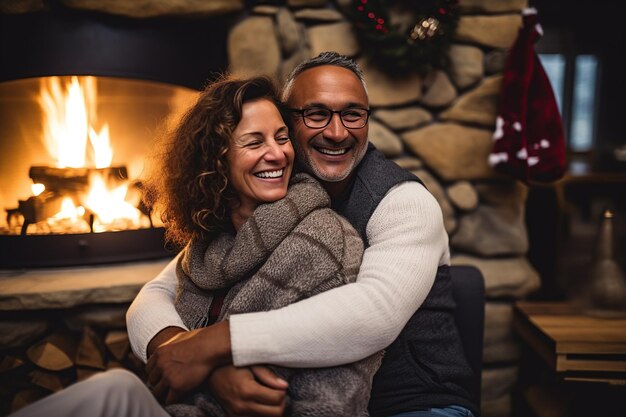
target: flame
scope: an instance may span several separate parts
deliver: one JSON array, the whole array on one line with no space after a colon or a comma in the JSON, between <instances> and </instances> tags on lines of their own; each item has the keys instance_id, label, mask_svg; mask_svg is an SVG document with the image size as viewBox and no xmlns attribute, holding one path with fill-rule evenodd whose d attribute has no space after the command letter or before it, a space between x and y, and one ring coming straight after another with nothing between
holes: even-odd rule
<instances>
[{"instance_id":1,"label":"flame","mask_svg":"<svg viewBox=\"0 0 626 417\"><path fill-rule=\"evenodd\" d=\"M45 191L45 185L40 183L36 183L31 185L31 189L34 196L38 196L39 195L44 191Z\"/></svg>"},{"instance_id":2,"label":"flame","mask_svg":"<svg viewBox=\"0 0 626 417\"><path fill-rule=\"evenodd\" d=\"M42 78L39 102L43 111L43 133L46 146L58 168L70 168L93 167L97 169L110 167L113 159L113 151L109 135L109 126L105 122L99 131L94 128L93 123L97 118L97 83L95 77L81 77L73 76L67 84L63 85L60 77ZM106 230L141 227L141 213L137 208L125 201L128 184L123 184L109 190L101 174L90 175L90 187L86 196L77 208L70 197L63 198L61 211L53 216L53 220L81 222L86 208L94 214L93 231L97 232ZM32 190L34 195L38 195L46 188L41 184L34 184Z\"/></svg>"},{"instance_id":3,"label":"flame","mask_svg":"<svg viewBox=\"0 0 626 417\"><path fill-rule=\"evenodd\" d=\"M126 228L134 227L135 228L139 227L141 212L135 207L124 200L128 190L128 185L124 184L109 190L102 176L98 174L91 176L91 187L88 195L84 202L85 206L97 216L98 222L94 231L102 231L97 229L108 230L107 226L117 227L113 223L125 223Z\"/></svg>"},{"instance_id":4,"label":"flame","mask_svg":"<svg viewBox=\"0 0 626 417\"><path fill-rule=\"evenodd\" d=\"M61 86L61 77L50 77L41 79L41 89L39 101L43 111L44 139L49 153L55 161L58 168L72 167L77 168L87 166L87 144L91 144L94 156L92 164L99 168L110 166L113 156L113 152L110 145L108 125L104 125L98 133L92 125L92 121L96 120L96 108L97 90L95 77L79 77L73 76L66 86Z\"/></svg>"},{"instance_id":5,"label":"flame","mask_svg":"<svg viewBox=\"0 0 626 417\"><path fill-rule=\"evenodd\" d=\"M76 207L73 201L70 197L64 197L61 204L61 210L52 217L53 219L58 220L64 219L67 220L71 220L72 222L76 222L84 215L85 211L83 207L81 206Z\"/></svg>"},{"instance_id":6,"label":"flame","mask_svg":"<svg viewBox=\"0 0 626 417\"><path fill-rule=\"evenodd\" d=\"M89 134L90 142L94 150L94 162L96 168L105 168L111 166L113 155L113 150L110 144L108 124L105 124L99 133L92 128L89 129Z\"/></svg>"}]
</instances>

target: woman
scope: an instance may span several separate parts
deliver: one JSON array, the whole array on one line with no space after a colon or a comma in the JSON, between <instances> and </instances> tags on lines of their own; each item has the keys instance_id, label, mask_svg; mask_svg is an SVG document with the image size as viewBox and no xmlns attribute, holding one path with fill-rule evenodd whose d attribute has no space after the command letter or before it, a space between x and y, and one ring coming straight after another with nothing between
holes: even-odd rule
<instances>
[{"instance_id":1,"label":"woman","mask_svg":"<svg viewBox=\"0 0 626 417\"><path fill-rule=\"evenodd\" d=\"M168 140L159 156L159 163L148 183L147 202L161 210L168 241L185 247L178 261L177 272L179 280L176 308L189 328L199 328L227 318L230 314L278 308L326 290L355 280L361 260L363 245L357 233L346 221L331 210L329 197L320 185L305 173L292 176L294 152L273 84L267 77L244 80L222 78L205 89ZM380 363L381 353L355 363L339 367L316 369L294 369L271 367L277 375L288 382L286 415L303 416L349 416L366 415L372 378ZM219 416L226 414L207 389L202 386L185 397L185 402L166 406L167 413L174 416L200 415ZM76 408L58 414L50 402L38 408L45 416L76 413ZM39 415L31 407L24 408L18 416Z\"/></svg>"},{"instance_id":2,"label":"woman","mask_svg":"<svg viewBox=\"0 0 626 417\"><path fill-rule=\"evenodd\" d=\"M202 94L196 106L187 114L164 155L164 167L154 182L157 206L161 205L169 240L187 244L177 265L179 284L175 306L188 328L202 327L227 318L230 314L279 308L322 291L355 280L364 247L357 233L346 221L331 210L329 197L318 183L304 173L296 175L287 190L293 166L294 153L272 84L267 78L257 78L246 81L226 79L217 82ZM299 416L364 415L366 411L371 381L380 357L373 357L349 366L314 370L272 369L290 383L288 413ZM188 405L180 404L166 407L172 415L186 415L188 407L200 407L209 415L220 415L219 407L206 392L194 393Z\"/></svg>"}]
</instances>

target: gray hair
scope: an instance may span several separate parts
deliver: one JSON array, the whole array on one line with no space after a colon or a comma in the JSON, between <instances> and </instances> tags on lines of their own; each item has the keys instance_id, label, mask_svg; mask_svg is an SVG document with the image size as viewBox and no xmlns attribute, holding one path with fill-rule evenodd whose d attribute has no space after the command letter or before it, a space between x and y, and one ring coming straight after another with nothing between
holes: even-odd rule
<instances>
[{"instance_id":1,"label":"gray hair","mask_svg":"<svg viewBox=\"0 0 626 417\"><path fill-rule=\"evenodd\" d=\"M367 89L362 70L355 60L332 51L325 52L321 52L318 56L302 62L292 70L287 79L281 95L282 101L286 103L290 97L295 79L302 73L307 70L315 67L327 65L341 67L349 70L353 72L361 82L367 96Z\"/></svg>"}]
</instances>

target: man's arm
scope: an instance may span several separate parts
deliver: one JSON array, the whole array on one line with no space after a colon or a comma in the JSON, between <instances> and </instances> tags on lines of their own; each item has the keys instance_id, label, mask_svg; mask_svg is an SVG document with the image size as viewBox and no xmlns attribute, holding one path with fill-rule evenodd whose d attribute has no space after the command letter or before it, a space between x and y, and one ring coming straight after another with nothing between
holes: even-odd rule
<instances>
[{"instance_id":1,"label":"man's arm","mask_svg":"<svg viewBox=\"0 0 626 417\"><path fill-rule=\"evenodd\" d=\"M440 207L432 195L420 183L408 182L393 188L380 203L367 225L367 233L370 247L365 251L357 282L336 288L275 311L234 315L230 317L230 332L233 363L238 366L265 363L294 367L316 367L340 365L362 359L391 344L430 291L439 265L449 263L448 237L445 231Z\"/></svg>"},{"instance_id":2,"label":"man's arm","mask_svg":"<svg viewBox=\"0 0 626 417\"><path fill-rule=\"evenodd\" d=\"M207 327L181 332L157 348L149 358L146 368L149 383L152 387L153 393L158 399L168 404L178 401L181 395L197 387L217 368L232 363L228 322L224 321Z\"/></svg>"},{"instance_id":3,"label":"man's arm","mask_svg":"<svg viewBox=\"0 0 626 417\"><path fill-rule=\"evenodd\" d=\"M287 382L279 378L268 368L260 366L255 366L240 368L228 365L214 371L208 380L209 389L217 397L228 416L251 416L278 417L284 415L286 404L286 391L288 387ZM236 380L235 384L228 383Z\"/></svg>"},{"instance_id":4,"label":"man's arm","mask_svg":"<svg viewBox=\"0 0 626 417\"><path fill-rule=\"evenodd\" d=\"M312 367L333 366L353 362L368 356L392 343L412 315L422 303L432 286L438 265L449 263L448 237L445 231L440 207L432 195L419 183L407 182L393 188L381 202L368 223L367 230L370 247L365 251L357 282L336 288L278 310L230 316L230 343L234 365L240 366L267 363L296 367ZM131 307L127 316L133 349L140 357L144 357L148 343L159 331L171 326L184 327L173 306L176 284L174 260L155 280L145 286Z\"/></svg>"}]
</instances>

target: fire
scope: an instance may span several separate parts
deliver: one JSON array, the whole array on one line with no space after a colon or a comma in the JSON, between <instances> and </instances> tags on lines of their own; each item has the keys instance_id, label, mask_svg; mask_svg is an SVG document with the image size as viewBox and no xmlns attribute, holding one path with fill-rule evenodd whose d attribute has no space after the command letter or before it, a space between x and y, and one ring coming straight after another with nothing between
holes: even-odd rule
<instances>
[{"instance_id":1,"label":"fire","mask_svg":"<svg viewBox=\"0 0 626 417\"><path fill-rule=\"evenodd\" d=\"M122 228L124 229L133 228L138 228L140 225L140 212L133 206L125 200L129 185L125 184L110 190L106 185L101 175L92 175L90 191L84 203L87 208L97 215L98 222L94 226L94 231L103 231Z\"/></svg>"},{"instance_id":2,"label":"fire","mask_svg":"<svg viewBox=\"0 0 626 417\"><path fill-rule=\"evenodd\" d=\"M40 183L34 183L36 184L32 184L31 189L34 196L38 196L39 195L44 191L45 191L45 185Z\"/></svg>"},{"instance_id":3,"label":"fire","mask_svg":"<svg viewBox=\"0 0 626 417\"><path fill-rule=\"evenodd\" d=\"M106 123L98 134L93 128L89 128L89 134L90 142L94 150L94 163L96 168L105 168L111 166L113 155L113 150L110 144L109 133L109 129Z\"/></svg>"},{"instance_id":4,"label":"fire","mask_svg":"<svg viewBox=\"0 0 626 417\"><path fill-rule=\"evenodd\" d=\"M64 197L61 204L61 209L58 213L53 216L53 219L64 220L71 220L72 222L76 222L84 215L85 211L83 207L81 206L76 207L73 201L70 197Z\"/></svg>"},{"instance_id":5,"label":"fire","mask_svg":"<svg viewBox=\"0 0 626 417\"><path fill-rule=\"evenodd\" d=\"M44 139L49 153L56 162L57 167L61 168L70 167L77 168L87 166L88 140L93 150L94 160L89 164L100 168L110 166L113 155L113 151L110 145L108 125L104 124L100 131L96 131L92 125L97 119L96 112L97 86L95 77L78 77L74 76L66 86L62 87L60 77L42 78L39 102L43 110L44 126Z\"/></svg>"},{"instance_id":6,"label":"fire","mask_svg":"<svg viewBox=\"0 0 626 417\"><path fill-rule=\"evenodd\" d=\"M102 123L99 130L94 126L97 122L97 82L95 77L81 77L73 76L64 86L60 77L50 77L41 80L39 103L43 111L43 134L46 147L58 168L93 168L98 169L111 167L113 159L113 149L110 141L108 124ZM61 211L51 218L78 221L83 221L85 210L93 214L93 231L116 230L120 228L140 228L141 211L125 201L128 184L109 185L102 176L96 173L90 176L89 190L76 207L72 198L63 198ZM33 187L33 194L37 195L44 191L42 183Z\"/></svg>"}]
</instances>

